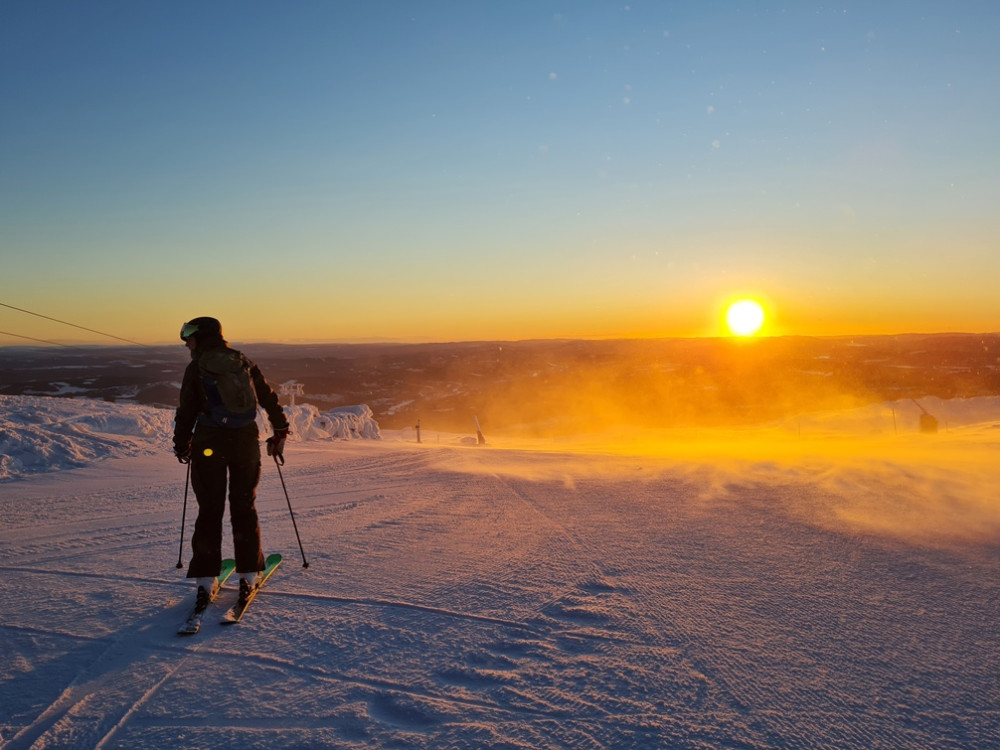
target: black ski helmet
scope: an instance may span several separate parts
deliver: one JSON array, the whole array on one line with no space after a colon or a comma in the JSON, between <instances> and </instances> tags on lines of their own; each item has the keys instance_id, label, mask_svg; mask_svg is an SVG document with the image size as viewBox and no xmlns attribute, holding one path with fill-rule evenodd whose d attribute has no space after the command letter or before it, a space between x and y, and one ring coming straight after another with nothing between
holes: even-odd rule
<instances>
[{"instance_id":1,"label":"black ski helmet","mask_svg":"<svg viewBox=\"0 0 1000 750\"><path fill-rule=\"evenodd\" d=\"M193 336L197 339L213 336L222 337L221 323L216 318L210 317L197 317L182 325L180 335L181 339L185 341Z\"/></svg>"}]
</instances>

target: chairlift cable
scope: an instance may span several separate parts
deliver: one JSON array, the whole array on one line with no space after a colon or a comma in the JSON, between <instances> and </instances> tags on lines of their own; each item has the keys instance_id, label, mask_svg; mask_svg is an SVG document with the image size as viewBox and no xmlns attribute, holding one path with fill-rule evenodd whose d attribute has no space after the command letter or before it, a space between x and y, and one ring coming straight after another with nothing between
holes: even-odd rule
<instances>
[{"instance_id":1,"label":"chairlift cable","mask_svg":"<svg viewBox=\"0 0 1000 750\"><path fill-rule=\"evenodd\" d=\"M71 345L37 338L26 336L19 334L4 331L0 331L0 335L15 337L37 342L72 348Z\"/></svg>"},{"instance_id":2,"label":"chairlift cable","mask_svg":"<svg viewBox=\"0 0 1000 750\"><path fill-rule=\"evenodd\" d=\"M0 302L0 306L19 311L31 315L59 323L93 333L140 346L146 346L146 344L92 329L31 311L8 304ZM30 337L20 337L24 339ZM45 342L49 344L55 342Z\"/></svg>"}]
</instances>

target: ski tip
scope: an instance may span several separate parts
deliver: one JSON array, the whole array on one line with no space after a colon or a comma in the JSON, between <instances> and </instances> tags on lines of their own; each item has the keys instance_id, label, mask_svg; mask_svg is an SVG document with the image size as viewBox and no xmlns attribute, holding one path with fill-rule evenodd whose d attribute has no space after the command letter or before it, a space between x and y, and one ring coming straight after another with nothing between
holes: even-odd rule
<instances>
[{"instance_id":1,"label":"ski tip","mask_svg":"<svg viewBox=\"0 0 1000 750\"><path fill-rule=\"evenodd\" d=\"M269 555L266 559L266 566L270 566L278 564L282 561L282 555L278 553L274 553Z\"/></svg>"}]
</instances>

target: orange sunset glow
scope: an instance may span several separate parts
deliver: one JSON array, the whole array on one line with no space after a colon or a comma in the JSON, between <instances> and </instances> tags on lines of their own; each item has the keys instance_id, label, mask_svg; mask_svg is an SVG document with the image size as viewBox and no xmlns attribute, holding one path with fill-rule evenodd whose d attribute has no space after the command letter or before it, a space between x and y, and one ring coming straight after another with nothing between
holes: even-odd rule
<instances>
[{"instance_id":1,"label":"orange sunset glow","mask_svg":"<svg viewBox=\"0 0 1000 750\"><path fill-rule=\"evenodd\" d=\"M270 342L436 342L489 340L811 336L996 331L1000 325L997 180L1000 152L991 148L1000 81L993 8L987 4L868 4L849 9L806 3L781 7L654 3L639 6L586 3L558 8L430 5L422 8L256 7L236 30L222 7L162 15L145 6L122 18L110 6L92 14L74 5L50 15L34 4L19 4L3 18L10 104L0 121L1 247L0 302L80 326L71 332L53 321L0 307L0 343L110 344L115 336L144 343L171 343L179 322L207 313L224 321L235 340ZM735 308L732 321L716 305L736 293L764 306Z\"/></svg>"}]
</instances>

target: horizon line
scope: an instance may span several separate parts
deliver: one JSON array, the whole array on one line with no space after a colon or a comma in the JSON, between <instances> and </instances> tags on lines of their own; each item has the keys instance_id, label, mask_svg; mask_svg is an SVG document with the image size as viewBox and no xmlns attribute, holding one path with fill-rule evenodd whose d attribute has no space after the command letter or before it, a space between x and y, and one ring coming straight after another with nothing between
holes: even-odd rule
<instances>
[{"instance_id":1,"label":"horizon line","mask_svg":"<svg viewBox=\"0 0 1000 750\"><path fill-rule=\"evenodd\" d=\"M519 339L398 339L385 337L338 339L292 339L288 340L248 339L234 339L228 343L243 345L294 346L366 346L383 345L416 346L474 344L509 344L555 342L588 342L592 343L626 341L682 341L729 340L746 342L787 339L872 339L877 338L959 336L1000 336L1000 331L966 331L955 330L933 332L919 331L888 333L802 334L763 334L751 336L719 335L687 336L636 336L574 337L570 336L534 337ZM59 342L28 344L0 344L0 349L114 348L172 347L183 344L165 340L150 343L110 344L69 339Z\"/></svg>"}]
</instances>

